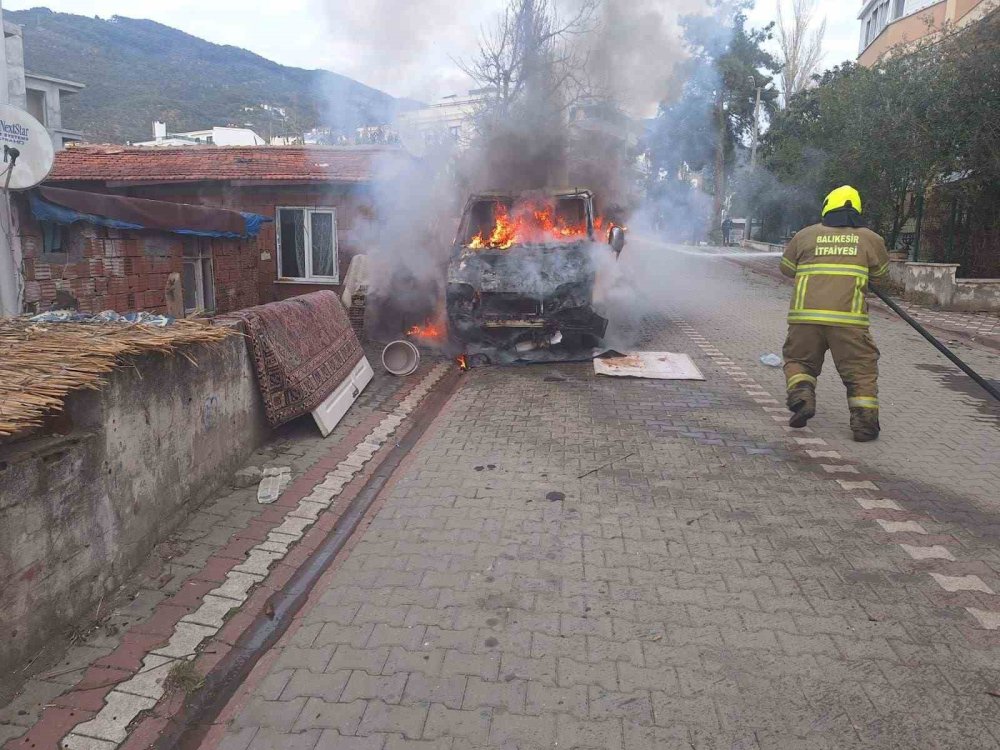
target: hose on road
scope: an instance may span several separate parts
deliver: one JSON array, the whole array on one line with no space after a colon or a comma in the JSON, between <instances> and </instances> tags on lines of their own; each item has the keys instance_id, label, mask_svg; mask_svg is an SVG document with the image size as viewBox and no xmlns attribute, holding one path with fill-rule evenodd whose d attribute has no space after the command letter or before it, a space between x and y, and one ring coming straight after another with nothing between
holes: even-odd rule
<instances>
[{"instance_id":1,"label":"hose on road","mask_svg":"<svg viewBox=\"0 0 1000 750\"><path fill-rule=\"evenodd\" d=\"M1000 390L982 377L949 349L882 291L874 287L870 287L872 291L888 306L944 355L995 399L1000 402Z\"/></svg>"}]
</instances>

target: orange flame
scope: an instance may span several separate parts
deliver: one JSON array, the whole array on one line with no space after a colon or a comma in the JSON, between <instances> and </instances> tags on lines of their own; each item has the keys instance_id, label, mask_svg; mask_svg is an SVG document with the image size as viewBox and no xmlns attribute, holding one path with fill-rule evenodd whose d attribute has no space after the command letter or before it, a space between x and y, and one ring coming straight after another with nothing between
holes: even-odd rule
<instances>
[{"instance_id":1,"label":"orange flame","mask_svg":"<svg viewBox=\"0 0 1000 750\"><path fill-rule=\"evenodd\" d=\"M456 361L461 371L465 372L469 370L469 366L467 360L466 355L462 354L457 357Z\"/></svg>"},{"instance_id":2,"label":"orange flame","mask_svg":"<svg viewBox=\"0 0 1000 750\"><path fill-rule=\"evenodd\" d=\"M444 332L442 327L428 321L422 326L413 326L407 332L407 336L424 339L429 339L438 340L444 338Z\"/></svg>"},{"instance_id":3,"label":"orange flame","mask_svg":"<svg viewBox=\"0 0 1000 750\"><path fill-rule=\"evenodd\" d=\"M474 250L487 249L508 249L516 244L558 241L569 241L588 238L588 228L585 221L575 224L568 223L564 217L555 216L554 205L543 202L526 202L515 207L514 216L504 203L496 203L494 226L487 236L485 230L472 238L467 247ZM594 229L600 231L605 222L599 217L594 220Z\"/></svg>"}]
</instances>

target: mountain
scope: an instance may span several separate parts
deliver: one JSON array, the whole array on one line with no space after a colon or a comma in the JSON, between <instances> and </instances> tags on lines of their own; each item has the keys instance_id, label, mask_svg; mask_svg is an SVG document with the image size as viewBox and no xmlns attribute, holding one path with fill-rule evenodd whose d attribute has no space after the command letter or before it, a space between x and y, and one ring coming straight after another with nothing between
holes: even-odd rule
<instances>
[{"instance_id":1,"label":"mountain","mask_svg":"<svg viewBox=\"0 0 1000 750\"><path fill-rule=\"evenodd\" d=\"M64 126L83 131L89 141L117 143L151 139L153 120L166 122L171 133L230 124L251 124L260 135L300 134L315 127L331 128L335 132L349 132L360 125L385 124L398 108L411 108L413 104L332 72L283 66L240 48L214 44L156 22L117 16L106 19L54 12L44 7L3 13L4 19L23 26L25 66L29 72L86 83L86 90L65 100Z\"/></svg>"}]
</instances>

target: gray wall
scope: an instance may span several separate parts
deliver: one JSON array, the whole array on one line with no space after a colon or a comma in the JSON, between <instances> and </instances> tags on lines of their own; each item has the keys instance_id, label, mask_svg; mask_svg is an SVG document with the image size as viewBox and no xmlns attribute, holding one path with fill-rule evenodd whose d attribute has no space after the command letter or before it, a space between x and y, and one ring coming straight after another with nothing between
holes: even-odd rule
<instances>
[{"instance_id":1,"label":"gray wall","mask_svg":"<svg viewBox=\"0 0 1000 750\"><path fill-rule=\"evenodd\" d=\"M268 436L250 359L242 337L234 337L218 345L187 347L197 366L183 356L148 355L135 359L135 368L116 369L104 390L76 392L66 402L72 428L67 435L0 445L0 613L0 672L26 661L52 636L91 617L101 596L116 589L142 563L153 546L165 538L190 511L212 495Z\"/></svg>"}]
</instances>

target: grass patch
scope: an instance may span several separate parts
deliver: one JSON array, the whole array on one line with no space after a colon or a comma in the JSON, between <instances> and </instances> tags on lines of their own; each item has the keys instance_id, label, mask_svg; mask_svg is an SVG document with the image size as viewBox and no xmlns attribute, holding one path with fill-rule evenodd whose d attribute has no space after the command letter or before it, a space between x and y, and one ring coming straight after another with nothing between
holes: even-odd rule
<instances>
[{"instance_id":1,"label":"grass patch","mask_svg":"<svg viewBox=\"0 0 1000 750\"><path fill-rule=\"evenodd\" d=\"M192 661L183 660L176 663L171 669L165 682L165 689L170 690L177 689L182 691L187 694L193 693L203 687L205 682L205 678L195 667Z\"/></svg>"}]
</instances>

